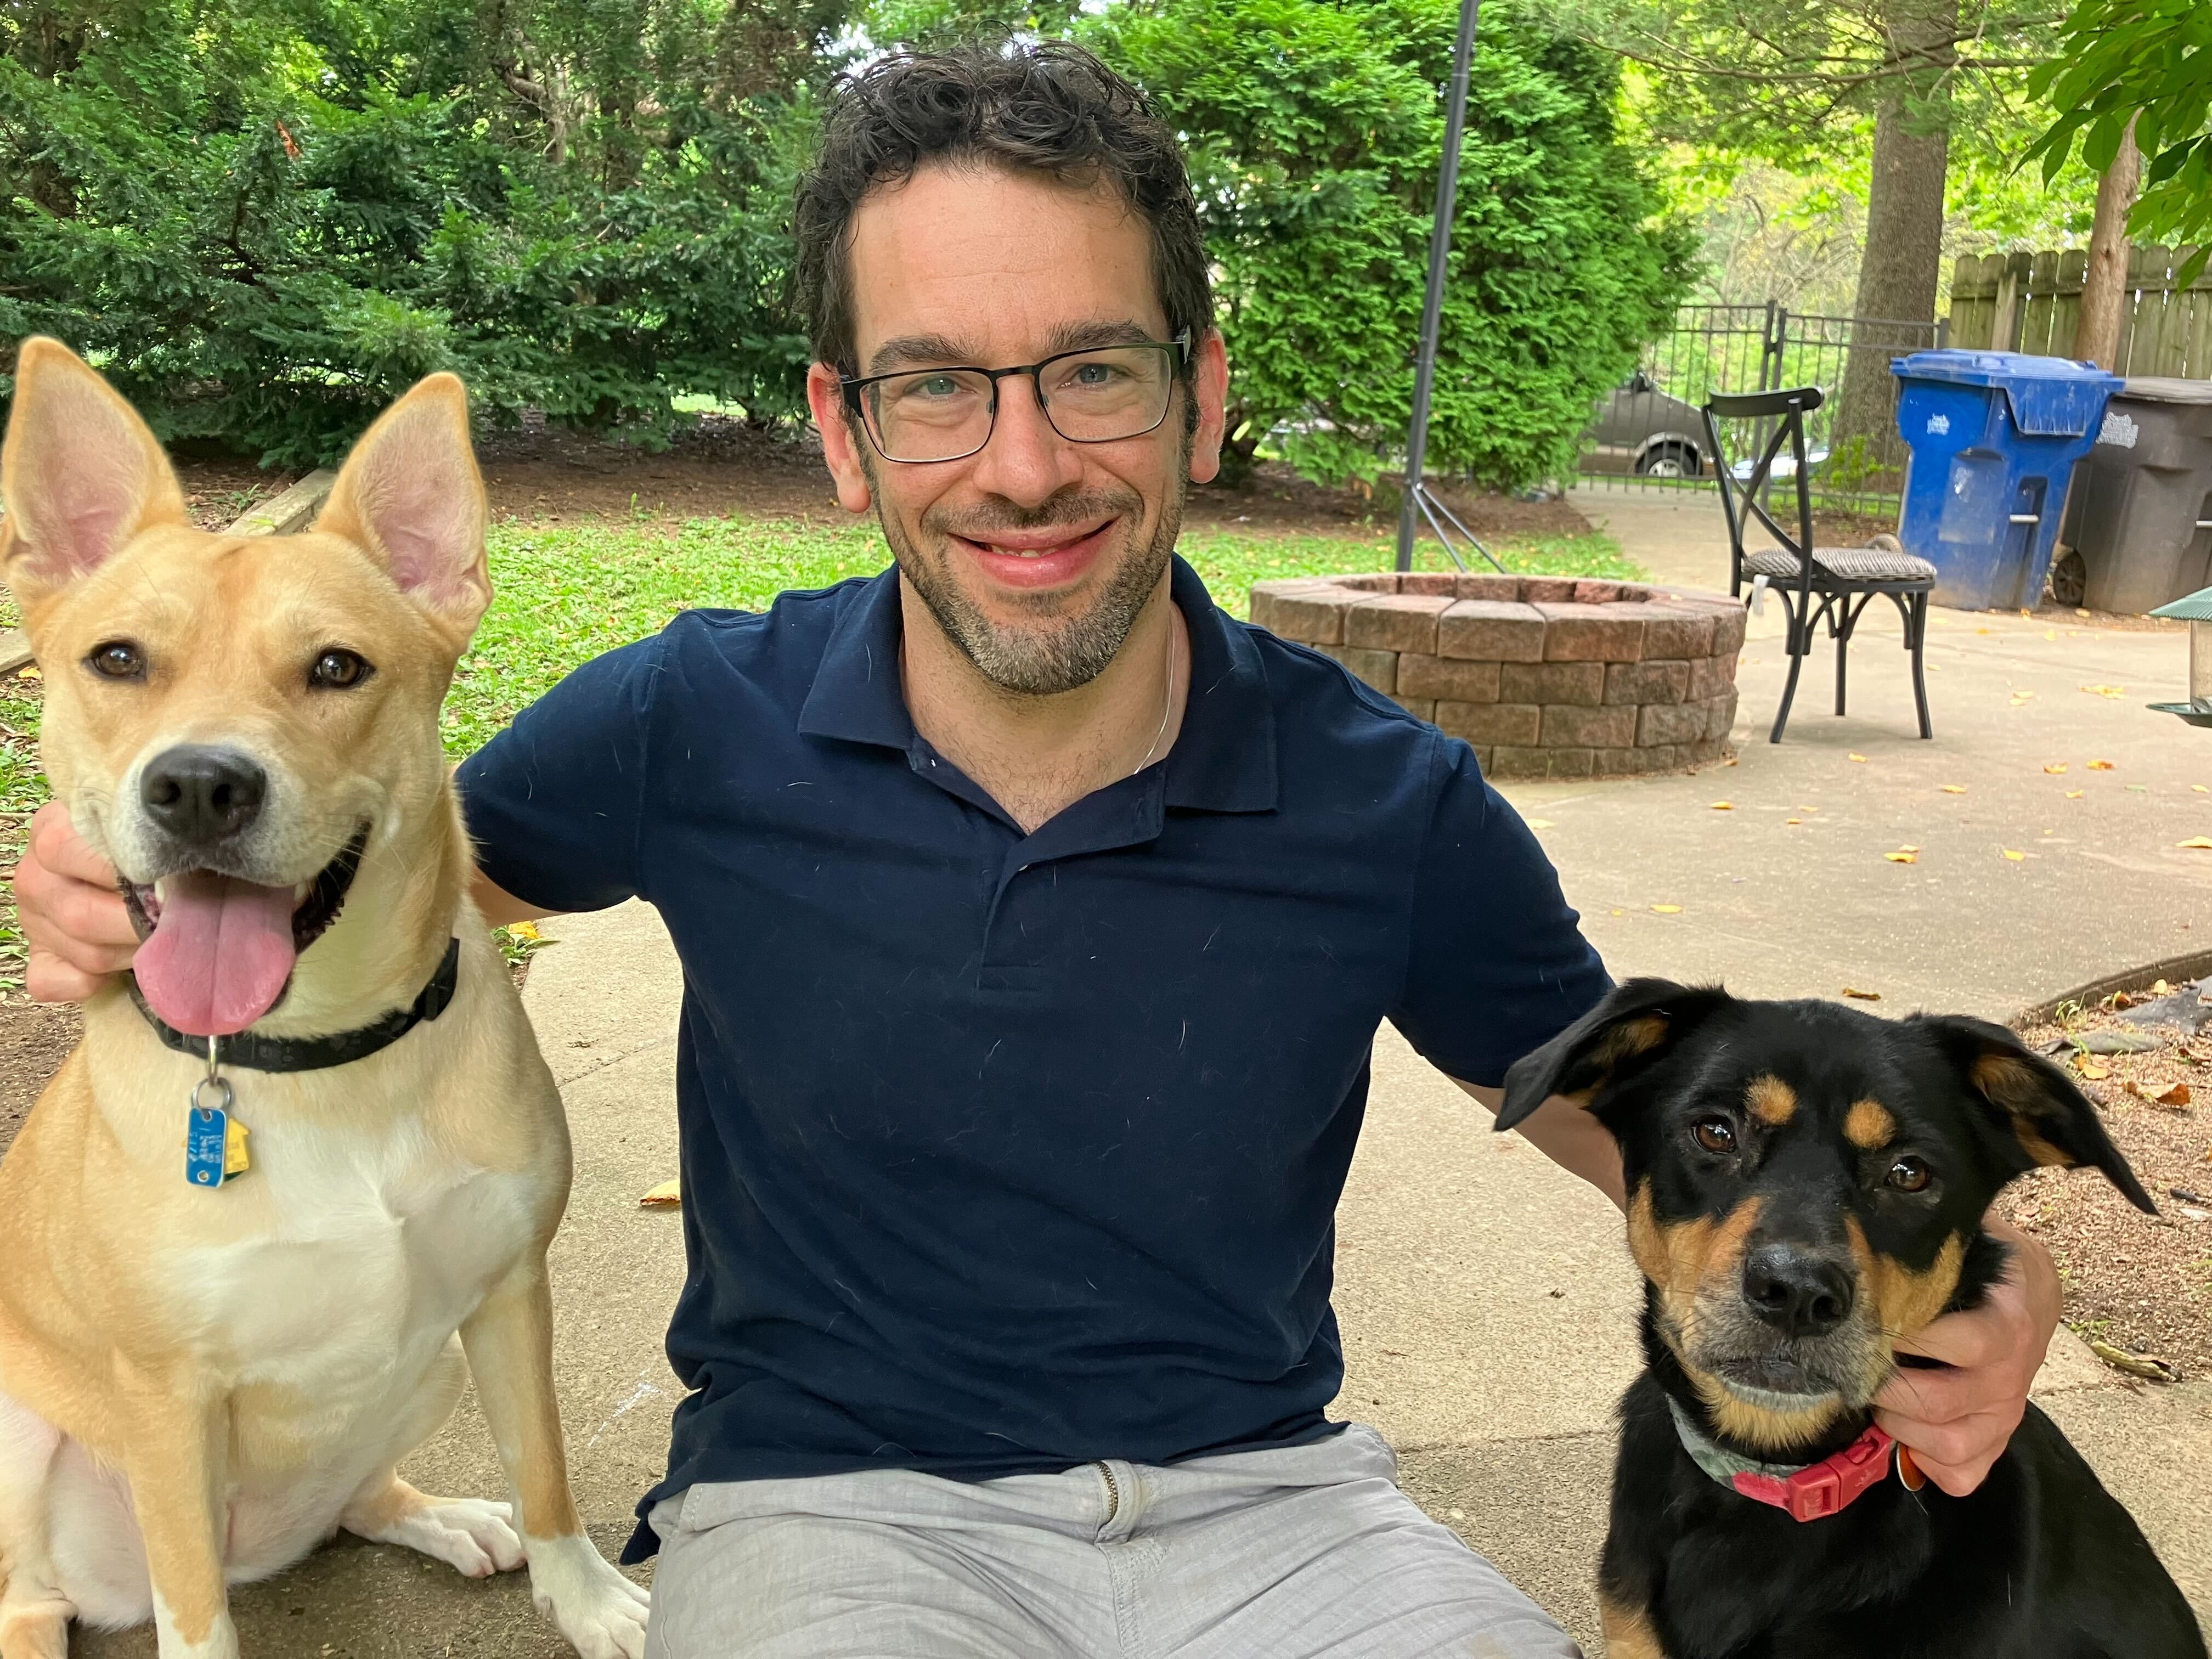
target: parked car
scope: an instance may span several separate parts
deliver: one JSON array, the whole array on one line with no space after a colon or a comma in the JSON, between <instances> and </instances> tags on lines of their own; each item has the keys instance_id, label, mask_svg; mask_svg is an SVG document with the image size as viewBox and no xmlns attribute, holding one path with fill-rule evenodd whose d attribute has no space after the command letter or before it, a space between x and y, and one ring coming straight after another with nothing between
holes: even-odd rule
<instances>
[{"instance_id":1,"label":"parked car","mask_svg":"<svg viewBox=\"0 0 2212 1659\"><path fill-rule=\"evenodd\" d=\"M1589 452L1583 466L1585 471L1628 472L1651 477L1698 477L1706 475L1703 416L1696 407L1662 392L1641 368L1610 394L1583 439Z\"/></svg>"}]
</instances>

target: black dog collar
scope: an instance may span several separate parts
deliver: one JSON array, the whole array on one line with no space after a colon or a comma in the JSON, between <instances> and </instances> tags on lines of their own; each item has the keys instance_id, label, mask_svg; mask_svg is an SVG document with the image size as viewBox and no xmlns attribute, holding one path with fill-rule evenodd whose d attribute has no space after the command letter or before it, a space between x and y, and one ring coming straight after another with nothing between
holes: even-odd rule
<instances>
[{"instance_id":1,"label":"black dog collar","mask_svg":"<svg viewBox=\"0 0 2212 1659\"><path fill-rule=\"evenodd\" d=\"M212 1040L180 1032L161 1019L148 1005L133 975L127 977L133 1002L161 1041L173 1049L202 1060L209 1059L213 1041L213 1063L273 1073L312 1071L344 1065L367 1057L393 1043L420 1023L436 1020L452 1002L457 988L459 939L453 938L432 977L410 1006L394 1010L365 1027L324 1036L296 1039L255 1035L250 1031Z\"/></svg>"}]
</instances>

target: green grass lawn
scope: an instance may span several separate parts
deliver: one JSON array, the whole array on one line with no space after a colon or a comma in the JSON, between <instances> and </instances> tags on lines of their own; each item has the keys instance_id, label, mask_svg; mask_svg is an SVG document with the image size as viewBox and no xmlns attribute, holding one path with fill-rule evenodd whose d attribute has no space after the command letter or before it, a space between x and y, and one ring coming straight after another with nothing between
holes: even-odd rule
<instances>
[{"instance_id":1,"label":"green grass lawn","mask_svg":"<svg viewBox=\"0 0 2212 1659\"><path fill-rule=\"evenodd\" d=\"M602 652L650 635L685 607L764 608L781 591L822 586L881 570L889 556L872 523L836 527L786 521L713 520L673 526L657 521L500 525L492 531L489 554L496 596L457 676L441 720L445 744L456 759L476 750L574 666ZM1205 529L1186 532L1179 547L1224 609L1245 616L1250 585L1263 579L1388 568L1394 550L1388 541ZM11 866L21 852L27 816L48 798L35 750L40 702L36 678L0 681L0 856ZM1497 543L1492 550L1516 573L1635 580L1642 575L1607 536L1595 535ZM21 988L21 948L13 903L0 893L0 990ZM1431 541L1417 550L1419 568L1449 568ZM15 624L14 606L0 601L0 627Z\"/></svg>"},{"instance_id":2,"label":"green grass lawn","mask_svg":"<svg viewBox=\"0 0 2212 1659\"><path fill-rule=\"evenodd\" d=\"M821 586L883 569L889 557L874 525L806 526L781 521L714 520L672 526L658 522L498 526L492 532L489 560L496 595L448 700L443 723L447 744L457 757L474 750L571 668L596 653L648 635L683 608L763 609L781 591ZM1224 609L1243 617L1252 583L1269 578L1387 569L1393 556L1389 543L1312 535L1279 536L1209 529L1185 532L1179 547ZM1635 580L1642 575L1607 536L1590 535L1500 544L1492 550L1516 573ZM1428 541L1416 550L1419 568L1449 568L1436 544Z\"/></svg>"}]
</instances>

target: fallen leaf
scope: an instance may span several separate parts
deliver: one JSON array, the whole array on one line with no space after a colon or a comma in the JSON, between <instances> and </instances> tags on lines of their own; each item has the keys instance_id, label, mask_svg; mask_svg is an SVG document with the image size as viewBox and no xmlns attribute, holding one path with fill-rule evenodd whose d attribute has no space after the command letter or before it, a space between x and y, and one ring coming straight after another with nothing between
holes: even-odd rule
<instances>
[{"instance_id":1,"label":"fallen leaf","mask_svg":"<svg viewBox=\"0 0 2212 1659\"><path fill-rule=\"evenodd\" d=\"M1555 827L1553 821L1540 818L1530 818L1524 821L1529 828L1540 830Z\"/></svg>"},{"instance_id":2,"label":"fallen leaf","mask_svg":"<svg viewBox=\"0 0 2212 1659\"><path fill-rule=\"evenodd\" d=\"M2066 792L2066 799L2081 799L2084 797L2086 792L2082 790L2074 790Z\"/></svg>"},{"instance_id":3,"label":"fallen leaf","mask_svg":"<svg viewBox=\"0 0 2212 1659\"><path fill-rule=\"evenodd\" d=\"M2151 989L2151 994L2154 997L2162 997L2172 994L2172 988L2166 979L2160 977L2154 981Z\"/></svg>"},{"instance_id":4,"label":"fallen leaf","mask_svg":"<svg viewBox=\"0 0 2212 1659\"><path fill-rule=\"evenodd\" d=\"M2192 792L2200 793L2211 793L2204 784L2194 784L2191 786Z\"/></svg>"},{"instance_id":5,"label":"fallen leaf","mask_svg":"<svg viewBox=\"0 0 2212 1659\"><path fill-rule=\"evenodd\" d=\"M2154 1097L2154 1104L2174 1108L2185 1107L2191 1103L2191 1095L2189 1086L2185 1083L2176 1083L2166 1091Z\"/></svg>"},{"instance_id":6,"label":"fallen leaf","mask_svg":"<svg viewBox=\"0 0 2212 1659\"><path fill-rule=\"evenodd\" d=\"M1653 904L1650 908L1654 913L1664 915L1680 914L1682 907L1672 904Z\"/></svg>"},{"instance_id":7,"label":"fallen leaf","mask_svg":"<svg viewBox=\"0 0 2212 1659\"><path fill-rule=\"evenodd\" d=\"M1954 784L1947 784L1941 787L1942 792L1954 794L1962 794L1968 792L1966 787Z\"/></svg>"},{"instance_id":8,"label":"fallen leaf","mask_svg":"<svg viewBox=\"0 0 2212 1659\"><path fill-rule=\"evenodd\" d=\"M2212 850L2212 837L2195 836L2175 844L2180 848Z\"/></svg>"},{"instance_id":9,"label":"fallen leaf","mask_svg":"<svg viewBox=\"0 0 2212 1659\"><path fill-rule=\"evenodd\" d=\"M2024 852L2006 848L2002 850L2003 857L2008 860L2015 861L2021 861L2027 856Z\"/></svg>"},{"instance_id":10,"label":"fallen leaf","mask_svg":"<svg viewBox=\"0 0 2212 1659\"><path fill-rule=\"evenodd\" d=\"M1976 635L1990 635L1994 631L1985 627L1975 629Z\"/></svg>"},{"instance_id":11,"label":"fallen leaf","mask_svg":"<svg viewBox=\"0 0 2212 1659\"><path fill-rule=\"evenodd\" d=\"M1721 800L1711 803L1711 810L1717 811L1726 811L1734 810L1732 802L1726 800Z\"/></svg>"},{"instance_id":12,"label":"fallen leaf","mask_svg":"<svg viewBox=\"0 0 2212 1659\"><path fill-rule=\"evenodd\" d=\"M1849 752L1847 757L1850 762L1863 763L1866 763L1868 757L1862 754L1855 752Z\"/></svg>"},{"instance_id":13,"label":"fallen leaf","mask_svg":"<svg viewBox=\"0 0 2212 1659\"><path fill-rule=\"evenodd\" d=\"M2076 688L2083 692L2115 699L2123 697L2126 695L2124 686L2100 684L2082 684Z\"/></svg>"},{"instance_id":14,"label":"fallen leaf","mask_svg":"<svg viewBox=\"0 0 2212 1659\"><path fill-rule=\"evenodd\" d=\"M2074 613L2079 617L2087 618L2090 617L2092 613L2085 608L2077 608Z\"/></svg>"},{"instance_id":15,"label":"fallen leaf","mask_svg":"<svg viewBox=\"0 0 2212 1659\"><path fill-rule=\"evenodd\" d=\"M2032 690L2027 690L2014 689L2010 693L2011 699L2015 704L2033 699L2036 694Z\"/></svg>"},{"instance_id":16,"label":"fallen leaf","mask_svg":"<svg viewBox=\"0 0 2212 1659\"><path fill-rule=\"evenodd\" d=\"M1862 989L1845 985L1842 989L1842 995L1847 998L1873 1001L1881 1000L1881 993Z\"/></svg>"},{"instance_id":17,"label":"fallen leaf","mask_svg":"<svg viewBox=\"0 0 2212 1659\"><path fill-rule=\"evenodd\" d=\"M2130 784L2124 787L2129 793L2148 793L2148 786L2140 784Z\"/></svg>"},{"instance_id":18,"label":"fallen leaf","mask_svg":"<svg viewBox=\"0 0 2212 1659\"><path fill-rule=\"evenodd\" d=\"M1724 765L1728 767L1736 767L1740 764L1739 757L1731 756L1724 760Z\"/></svg>"},{"instance_id":19,"label":"fallen leaf","mask_svg":"<svg viewBox=\"0 0 2212 1659\"><path fill-rule=\"evenodd\" d=\"M36 665L27 665L18 671L17 678L24 680L37 681L42 678L42 672Z\"/></svg>"},{"instance_id":20,"label":"fallen leaf","mask_svg":"<svg viewBox=\"0 0 2212 1659\"><path fill-rule=\"evenodd\" d=\"M1802 822L1802 818L1792 817L1785 820L1785 825L1800 825Z\"/></svg>"},{"instance_id":21,"label":"fallen leaf","mask_svg":"<svg viewBox=\"0 0 2212 1659\"><path fill-rule=\"evenodd\" d=\"M2058 636L2056 629L2046 629L2042 636L2048 640L2056 640Z\"/></svg>"},{"instance_id":22,"label":"fallen leaf","mask_svg":"<svg viewBox=\"0 0 2212 1659\"><path fill-rule=\"evenodd\" d=\"M1887 861L1901 864L1917 864L1917 852L1905 850L1891 851L1883 855Z\"/></svg>"},{"instance_id":23,"label":"fallen leaf","mask_svg":"<svg viewBox=\"0 0 2212 1659\"><path fill-rule=\"evenodd\" d=\"M2093 1353L2107 1364L2129 1375L2153 1381L2171 1383L2179 1381L2179 1372L2166 1362L2154 1357L2130 1353L2100 1339L2091 1338L2088 1344Z\"/></svg>"},{"instance_id":24,"label":"fallen leaf","mask_svg":"<svg viewBox=\"0 0 2212 1659\"><path fill-rule=\"evenodd\" d=\"M2105 759L2093 759L2087 763L2087 769L2092 770L2108 771L2115 769L2115 763Z\"/></svg>"},{"instance_id":25,"label":"fallen leaf","mask_svg":"<svg viewBox=\"0 0 2212 1659\"><path fill-rule=\"evenodd\" d=\"M2069 769L2067 762L2045 763L2042 769L2046 775L2063 775Z\"/></svg>"},{"instance_id":26,"label":"fallen leaf","mask_svg":"<svg viewBox=\"0 0 2212 1659\"><path fill-rule=\"evenodd\" d=\"M680 1206L681 1200L679 1178L670 1180L655 1186L641 1197L639 1202L640 1207L666 1207Z\"/></svg>"},{"instance_id":27,"label":"fallen leaf","mask_svg":"<svg viewBox=\"0 0 2212 1659\"><path fill-rule=\"evenodd\" d=\"M2109 1069L2087 1059L2077 1056L2077 1069L2081 1076L2091 1080L2103 1080L2110 1076Z\"/></svg>"}]
</instances>

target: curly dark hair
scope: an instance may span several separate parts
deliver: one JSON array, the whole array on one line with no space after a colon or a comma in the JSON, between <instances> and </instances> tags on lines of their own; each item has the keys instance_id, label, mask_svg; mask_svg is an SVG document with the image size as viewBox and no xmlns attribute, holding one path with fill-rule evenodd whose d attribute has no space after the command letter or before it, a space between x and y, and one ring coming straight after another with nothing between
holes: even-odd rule
<instances>
[{"instance_id":1,"label":"curly dark hair","mask_svg":"<svg viewBox=\"0 0 2212 1659\"><path fill-rule=\"evenodd\" d=\"M1212 325L1212 299L1209 269L1188 179L1176 140L1141 91L1080 46L1051 42L1011 46L966 45L939 52L894 54L839 80L832 90L818 155L799 183L795 204L796 278L816 359L848 375L858 372L849 280L849 230L854 210L871 188L908 179L922 162L936 159L1036 172L1079 189L1106 184L1115 189L1150 228L1155 280L1171 337L1188 328L1194 344Z\"/></svg>"}]
</instances>

